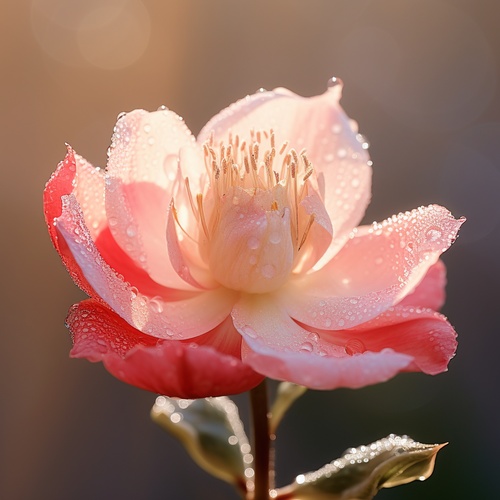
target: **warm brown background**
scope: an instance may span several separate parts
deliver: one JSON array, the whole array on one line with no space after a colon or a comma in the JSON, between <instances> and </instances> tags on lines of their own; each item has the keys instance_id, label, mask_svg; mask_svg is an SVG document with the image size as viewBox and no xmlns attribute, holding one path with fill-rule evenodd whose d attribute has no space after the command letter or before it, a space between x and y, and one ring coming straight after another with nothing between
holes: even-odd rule
<instances>
[{"instance_id":1,"label":"warm brown background","mask_svg":"<svg viewBox=\"0 0 500 500\"><path fill-rule=\"evenodd\" d=\"M155 0L2 0L0 7L1 135L1 294L0 498L5 499L233 499L232 490L193 467L179 445L149 422L148 413L155 396L127 386L110 377L101 366L67 359L70 342L62 321L69 306L83 298L62 267L45 231L41 202L43 184L65 152L65 140L96 165L103 165L116 114L139 107L153 110L163 103L180 113L195 132L219 109L260 87L285 86L306 96L322 92L330 75L340 76L345 82L343 105L370 141L374 168L374 197L366 218L367 222L434 201L469 219L456 245L444 256L449 269L448 302L445 309L460 335L460 349L448 373L434 378L415 374L400 376L391 382L364 390L309 393L293 408L281 431L278 452L278 483L283 484L302 471L311 470L338 456L348 446L366 443L391 432L406 433L424 442L451 441L438 458L437 472L428 482L385 491L380 499L497 498L499 430L499 276L500 110L499 71L500 53L499 4L489 0L269 0Z\"/></svg>"}]
</instances>

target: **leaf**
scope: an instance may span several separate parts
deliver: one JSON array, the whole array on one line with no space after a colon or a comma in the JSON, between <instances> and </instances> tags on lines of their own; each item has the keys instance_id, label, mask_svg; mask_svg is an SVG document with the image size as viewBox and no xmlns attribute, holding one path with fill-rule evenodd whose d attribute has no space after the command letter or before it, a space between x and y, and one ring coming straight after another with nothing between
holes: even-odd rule
<instances>
[{"instance_id":1,"label":"leaf","mask_svg":"<svg viewBox=\"0 0 500 500\"><path fill-rule=\"evenodd\" d=\"M421 444L406 436L401 436L391 435L372 444L347 450L342 457L326 465L317 471L297 476L294 483L279 490L277 498L300 500L371 500L381 488L387 488L407 483L418 479L422 481L431 475L433 471L436 454L446 444Z\"/></svg>"},{"instance_id":2,"label":"leaf","mask_svg":"<svg viewBox=\"0 0 500 500\"><path fill-rule=\"evenodd\" d=\"M271 409L270 428L270 432L274 434L286 412L295 401L306 392L307 388L290 382L281 382L278 387L276 399Z\"/></svg>"},{"instance_id":3,"label":"leaf","mask_svg":"<svg viewBox=\"0 0 500 500\"><path fill-rule=\"evenodd\" d=\"M245 470L252 466L253 459L248 439L246 435L235 403L227 397L210 398L191 400L159 396L156 401L150 413L153 420L181 441L192 458L197 464L211 474L246 491Z\"/></svg>"}]
</instances>

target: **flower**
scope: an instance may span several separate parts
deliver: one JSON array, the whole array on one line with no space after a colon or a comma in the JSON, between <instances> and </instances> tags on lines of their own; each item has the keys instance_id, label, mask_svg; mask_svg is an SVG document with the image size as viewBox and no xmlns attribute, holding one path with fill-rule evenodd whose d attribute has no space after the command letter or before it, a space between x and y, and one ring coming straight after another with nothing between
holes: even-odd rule
<instances>
[{"instance_id":1,"label":"flower","mask_svg":"<svg viewBox=\"0 0 500 500\"><path fill-rule=\"evenodd\" d=\"M240 100L210 120L195 140L180 117L163 107L152 113L140 110L118 116L105 171L93 167L70 148L47 184L43 198L51 239L76 283L91 297L72 308L66 321L74 339L71 355L103 362L109 371L123 381L166 395L192 398L242 392L256 385L266 376L318 389L355 388L384 381L405 370L434 374L444 371L456 348L456 334L444 316L437 313L444 299L445 269L438 257L454 240L464 219L455 220L445 208L433 205L393 216L381 223L358 227L371 195L371 170L366 141L340 107L341 83L333 78L325 94L306 99L283 89L259 92Z\"/></svg>"}]
</instances>

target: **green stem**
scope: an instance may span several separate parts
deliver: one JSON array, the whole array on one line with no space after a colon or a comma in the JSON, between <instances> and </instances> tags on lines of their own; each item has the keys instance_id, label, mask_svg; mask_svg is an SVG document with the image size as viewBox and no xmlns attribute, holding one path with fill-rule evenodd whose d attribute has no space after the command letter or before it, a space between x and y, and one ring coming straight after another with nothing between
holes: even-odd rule
<instances>
[{"instance_id":1,"label":"green stem","mask_svg":"<svg viewBox=\"0 0 500 500\"><path fill-rule=\"evenodd\" d=\"M250 391L253 431L254 476L254 481L255 487L253 500L269 500L270 476L270 441L268 411L268 401L266 379L262 383Z\"/></svg>"}]
</instances>

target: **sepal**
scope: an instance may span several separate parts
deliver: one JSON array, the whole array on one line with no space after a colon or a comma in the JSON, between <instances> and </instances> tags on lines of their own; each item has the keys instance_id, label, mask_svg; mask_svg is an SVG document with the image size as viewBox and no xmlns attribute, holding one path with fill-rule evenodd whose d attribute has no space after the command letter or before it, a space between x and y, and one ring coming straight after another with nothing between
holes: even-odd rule
<instances>
[{"instance_id":1,"label":"sepal","mask_svg":"<svg viewBox=\"0 0 500 500\"><path fill-rule=\"evenodd\" d=\"M158 424L182 442L187 451L195 462L201 467L214 476L236 486L242 490L246 490L246 480L245 471L252 467L253 458L250 452L250 446L241 421L236 404L227 397L220 397L190 400L159 396L156 401L151 411L151 418Z\"/></svg>"}]
</instances>

